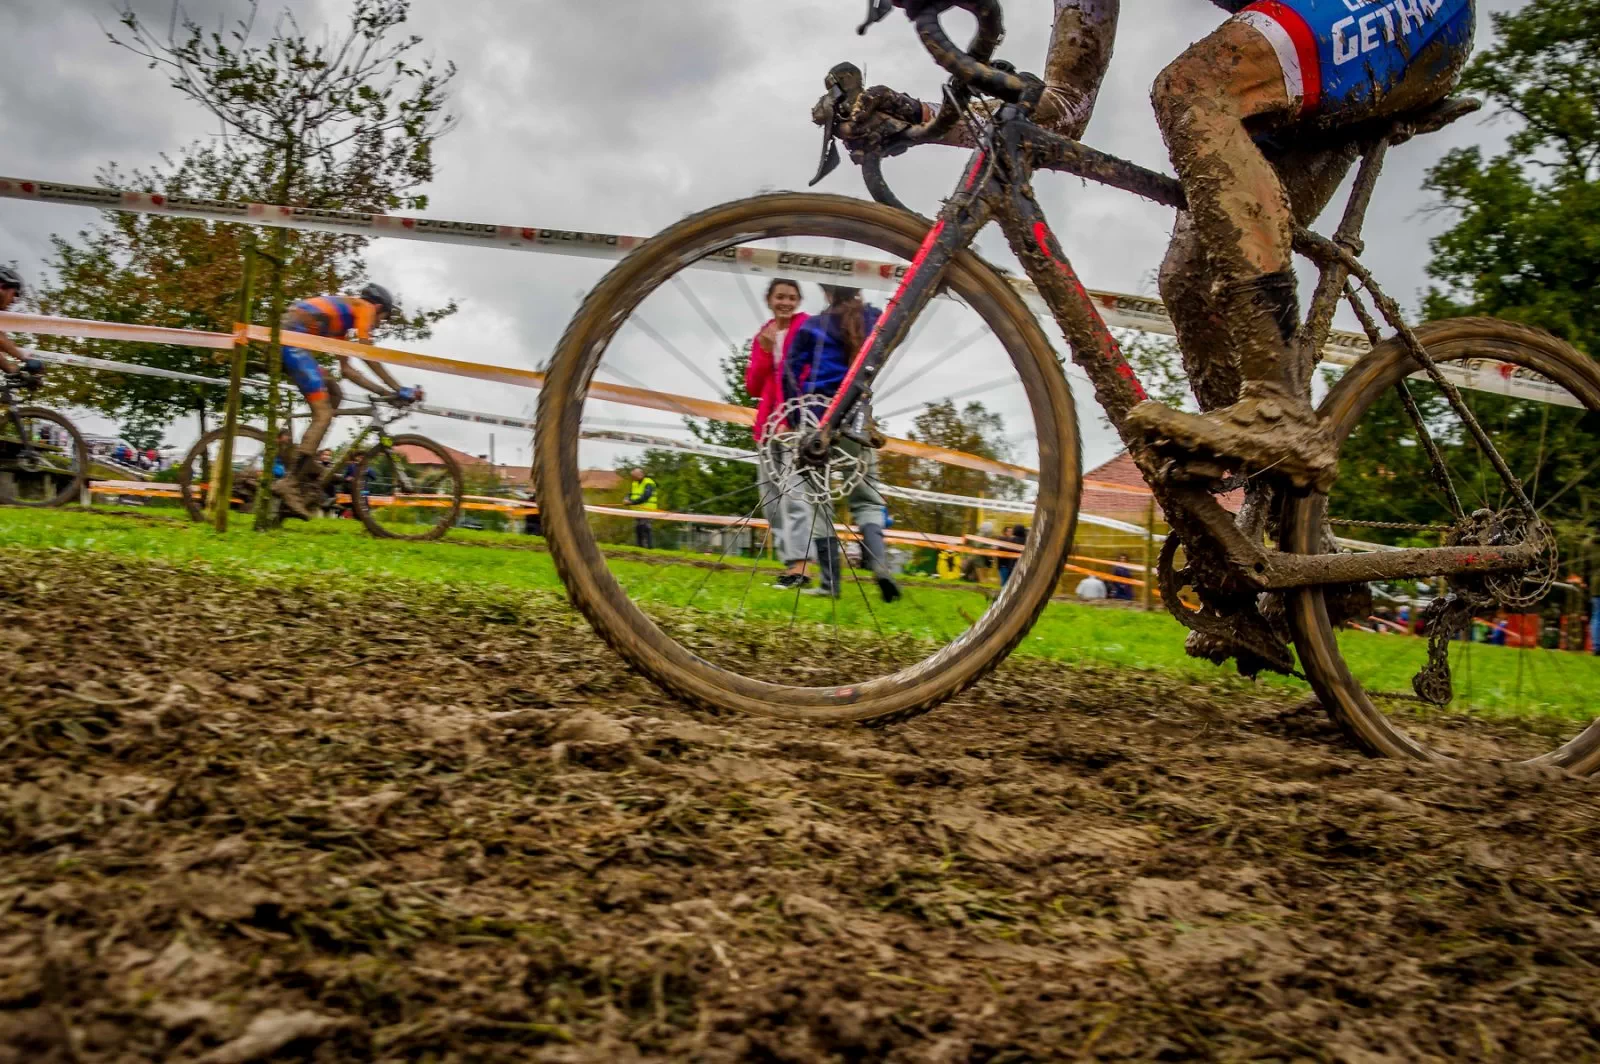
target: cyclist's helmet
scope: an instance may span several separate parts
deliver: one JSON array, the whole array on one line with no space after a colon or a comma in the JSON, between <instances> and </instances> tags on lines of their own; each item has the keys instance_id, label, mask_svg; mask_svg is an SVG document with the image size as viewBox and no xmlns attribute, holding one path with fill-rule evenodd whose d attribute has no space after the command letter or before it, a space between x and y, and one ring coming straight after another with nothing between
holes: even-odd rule
<instances>
[{"instance_id":1,"label":"cyclist's helmet","mask_svg":"<svg viewBox=\"0 0 1600 1064\"><path fill-rule=\"evenodd\" d=\"M20 294L23 287L23 280L21 274L15 269L9 266L0 265L0 288L8 288L16 291Z\"/></svg>"},{"instance_id":2,"label":"cyclist's helmet","mask_svg":"<svg viewBox=\"0 0 1600 1064\"><path fill-rule=\"evenodd\" d=\"M378 306L386 315L393 316L398 309L398 305L392 293L386 288L380 285L372 283L363 288L360 294L361 298Z\"/></svg>"}]
</instances>

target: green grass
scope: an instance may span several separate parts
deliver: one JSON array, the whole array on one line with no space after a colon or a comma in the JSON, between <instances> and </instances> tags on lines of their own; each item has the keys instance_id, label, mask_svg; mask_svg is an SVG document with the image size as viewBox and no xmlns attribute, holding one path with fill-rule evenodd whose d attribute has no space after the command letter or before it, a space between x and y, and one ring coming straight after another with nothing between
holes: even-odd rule
<instances>
[{"instance_id":1,"label":"green grass","mask_svg":"<svg viewBox=\"0 0 1600 1064\"><path fill-rule=\"evenodd\" d=\"M151 507L129 513L0 509L0 548L82 551L177 565L201 564L234 578L281 583L320 582L350 587L419 585L552 594L562 590L552 562L537 538L505 533L453 531L444 543L413 543L373 540L353 521L296 522L265 536L249 531L248 519L237 519L226 537L179 519L176 511ZM732 560L733 569L708 568L705 556L653 551L649 561L635 561L632 549L618 549L608 563L632 596L659 614L693 608L775 624L836 624L866 633L948 640L966 629L989 605L988 597L966 585L907 579L902 602L885 607L872 584L850 584L843 599L799 598L767 587L778 567L764 562L753 575L748 561ZM1213 683L1232 674L1185 656L1182 628L1166 614L1056 602L1049 605L1016 653L1065 663L1159 670ZM1550 713L1578 720L1589 720L1600 697L1600 657L1487 646L1455 645L1452 658L1460 702L1486 713ZM1408 691L1412 674L1424 659L1421 639L1348 632L1340 641L1354 674L1371 688ZM1304 691L1301 680L1265 676L1263 682Z\"/></svg>"}]
</instances>

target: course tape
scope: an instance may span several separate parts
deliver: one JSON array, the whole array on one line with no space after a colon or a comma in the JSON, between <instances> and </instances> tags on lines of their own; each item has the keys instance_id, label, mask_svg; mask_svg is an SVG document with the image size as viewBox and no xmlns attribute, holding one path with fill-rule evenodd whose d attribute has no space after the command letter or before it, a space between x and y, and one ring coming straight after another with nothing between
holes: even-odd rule
<instances>
[{"instance_id":1,"label":"course tape","mask_svg":"<svg viewBox=\"0 0 1600 1064\"><path fill-rule=\"evenodd\" d=\"M529 388L542 388L546 375L535 371L476 363L375 346L311 334L295 334L294 346L326 353ZM749 426L754 422L754 411L742 406L593 380L588 389L589 398ZM991 474L1026 480L1037 479L1037 470L916 441L890 437L884 449ZM0 311L0 331L33 331L48 327L53 335L79 336L103 330L145 328L71 319L51 318ZM240 324L231 335L184 330L158 330L164 338L153 342L182 344L185 336L196 341L195 346L215 347L220 336L231 346L236 336L269 343L272 331L264 326Z\"/></svg>"},{"instance_id":2,"label":"course tape","mask_svg":"<svg viewBox=\"0 0 1600 1064\"><path fill-rule=\"evenodd\" d=\"M0 198L277 227L367 237L386 237L466 246L489 247L617 261L644 242L643 237L548 228L420 218L371 212L328 210L195 198L0 176ZM805 276L879 290L895 290L910 264L739 246L724 249L691 264L695 268L765 276ZM1528 371L1486 360L1441 364L1443 375L1459 387L1571 406L1581 406L1574 397ZM1171 336L1176 332L1162 300L1124 293L1091 290L1090 295L1108 326ZM1335 330L1322 351L1324 361L1347 368L1371 348L1364 334ZM1050 311L1031 281L1007 274L1007 279L1037 313Z\"/></svg>"}]
</instances>

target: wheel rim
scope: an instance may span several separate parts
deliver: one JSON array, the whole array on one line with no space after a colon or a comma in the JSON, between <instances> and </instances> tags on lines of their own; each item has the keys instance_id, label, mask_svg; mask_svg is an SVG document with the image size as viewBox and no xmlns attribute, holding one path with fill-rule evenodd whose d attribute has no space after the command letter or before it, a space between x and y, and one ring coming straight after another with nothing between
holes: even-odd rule
<instances>
[{"instance_id":1,"label":"wheel rim","mask_svg":"<svg viewBox=\"0 0 1600 1064\"><path fill-rule=\"evenodd\" d=\"M684 334L698 327L725 351L755 331L761 290L739 275L664 266L732 257L732 244L782 250L797 264L825 259L909 261L922 235L919 223L863 234L860 218L818 210L760 219L760 208L733 207L724 225L657 237L660 255L618 268L590 298L610 309L576 318L553 365L545 396L567 395L558 418L542 413L536 473L546 507L545 530L573 597L615 646L659 681L693 700L797 718L843 719L913 707L959 675L977 676L1019 637L1018 613L1032 617L1047 599L1076 518L1077 443L1064 381L1050 381L1027 345L1034 337L1008 318L1009 305L972 273L951 274L960 312L972 316L1000 351L1018 350L1018 360L1004 359L1032 431L1010 432L1046 441L1016 456L1061 490L1040 494L1017 519L1034 527L1007 590L989 587L967 604L939 582L894 574L903 598L887 607L875 574L840 564L840 598L768 588L783 571L782 558L764 564L755 554L773 550L753 460L725 494L751 498L730 509L715 491L684 499L683 477L666 500L667 510L688 520L653 519L652 527L675 525L717 530L685 536L701 557L661 551L650 557L630 548L630 512L586 513L580 500L562 496L558 515L550 513L552 483L579 481L580 434L604 435L626 405L596 399L591 386L654 391L711 400L724 364L683 365ZM876 412L891 434L907 431L902 409L914 400L948 398L957 388L899 397L888 391L898 371L913 386L960 356L961 329L948 327L942 342L916 362L917 327L942 309L924 313L878 383ZM702 407L656 401L658 412L702 417L686 444L714 439L754 460L756 447L724 438ZM940 507L901 508L889 492L902 486L881 468L864 476L896 512L938 519ZM647 359L613 359L638 319L632 338L669 371L651 377ZM716 326L707 308L733 304L743 283L741 326ZM764 647L804 644L810 661L773 660ZM883 672L862 679L862 645L870 641ZM917 532L930 553L943 541L899 517L902 533ZM720 304L705 294L713 277L733 292ZM668 426L658 416L644 433L663 440ZM954 616L972 622L954 634L942 619ZM660 309L667 298L679 302L680 321ZM814 580L830 574L821 559L806 571ZM815 539L819 507L813 507L805 540ZM918 623L891 622L892 608ZM807 283L807 298L816 310L817 290ZM686 276L695 282L689 294L680 291ZM849 515L852 530L865 523Z\"/></svg>"},{"instance_id":2,"label":"wheel rim","mask_svg":"<svg viewBox=\"0 0 1600 1064\"><path fill-rule=\"evenodd\" d=\"M186 457L180 475L180 493L186 511L193 521L204 522L213 519L211 484L215 477L222 449L223 429L213 430L196 443ZM231 509L235 512L247 512L253 509L257 492L264 481L265 435L259 430L248 427L239 427L233 437Z\"/></svg>"},{"instance_id":3,"label":"wheel rim","mask_svg":"<svg viewBox=\"0 0 1600 1064\"><path fill-rule=\"evenodd\" d=\"M1426 327L1420 333L1435 360L1449 364L1478 358L1517 367L1516 380L1530 382L1573 406L1464 390L1469 408L1491 433L1541 515L1555 530L1553 555L1530 580L1448 581L1447 591L1484 596L1464 618L1453 615L1433 621L1440 630L1472 624L1480 635L1503 623L1505 635L1496 644L1454 640L1441 645L1430 670L1426 640L1401 633L1334 632L1333 621L1351 606L1335 592L1311 591L1291 595L1297 646L1322 698L1356 739L1376 753L1430 761L1505 760L1552 764L1587 774L1600 766L1600 720L1595 720L1593 696L1600 687L1600 659L1568 649L1581 634L1570 618L1583 611L1566 584L1574 547L1583 548L1567 508L1600 493L1600 414L1600 376L1588 362L1547 336L1501 323L1465 321ZM1402 373L1398 359L1356 368L1334 388L1322 409L1344 444L1340 481L1329 496L1299 499L1291 515L1288 549L1312 553L1325 511L1343 538L1384 545L1432 545L1467 541L1441 487L1432 482L1417 454L1373 443L1404 412L1393 387ZM1487 466L1431 382L1407 381L1446 462L1464 510L1504 511L1504 487ZM1378 607L1365 613L1363 627L1382 628L1401 623L1397 605L1391 618L1381 605L1384 594L1406 599L1414 616L1425 593L1414 587L1378 586ZM1404 486L1403 490L1371 491L1381 477ZM1564 614L1569 619L1563 631L1551 623Z\"/></svg>"}]
</instances>

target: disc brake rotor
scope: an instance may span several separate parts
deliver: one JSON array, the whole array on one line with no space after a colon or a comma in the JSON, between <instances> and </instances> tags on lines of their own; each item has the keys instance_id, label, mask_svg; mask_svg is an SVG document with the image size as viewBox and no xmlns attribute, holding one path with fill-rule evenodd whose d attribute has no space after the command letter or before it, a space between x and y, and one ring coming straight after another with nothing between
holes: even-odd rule
<instances>
[{"instance_id":1,"label":"disc brake rotor","mask_svg":"<svg viewBox=\"0 0 1600 1064\"><path fill-rule=\"evenodd\" d=\"M831 445L826 459L821 465L801 460L800 450L805 440L818 431L828 402L824 396L795 396L780 405L765 423L760 461L767 476L780 492L793 492L812 505L825 505L848 496L860 484L866 473L866 463L861 454L852 454L836 442Z\"/></svg>"}]
</instances>

